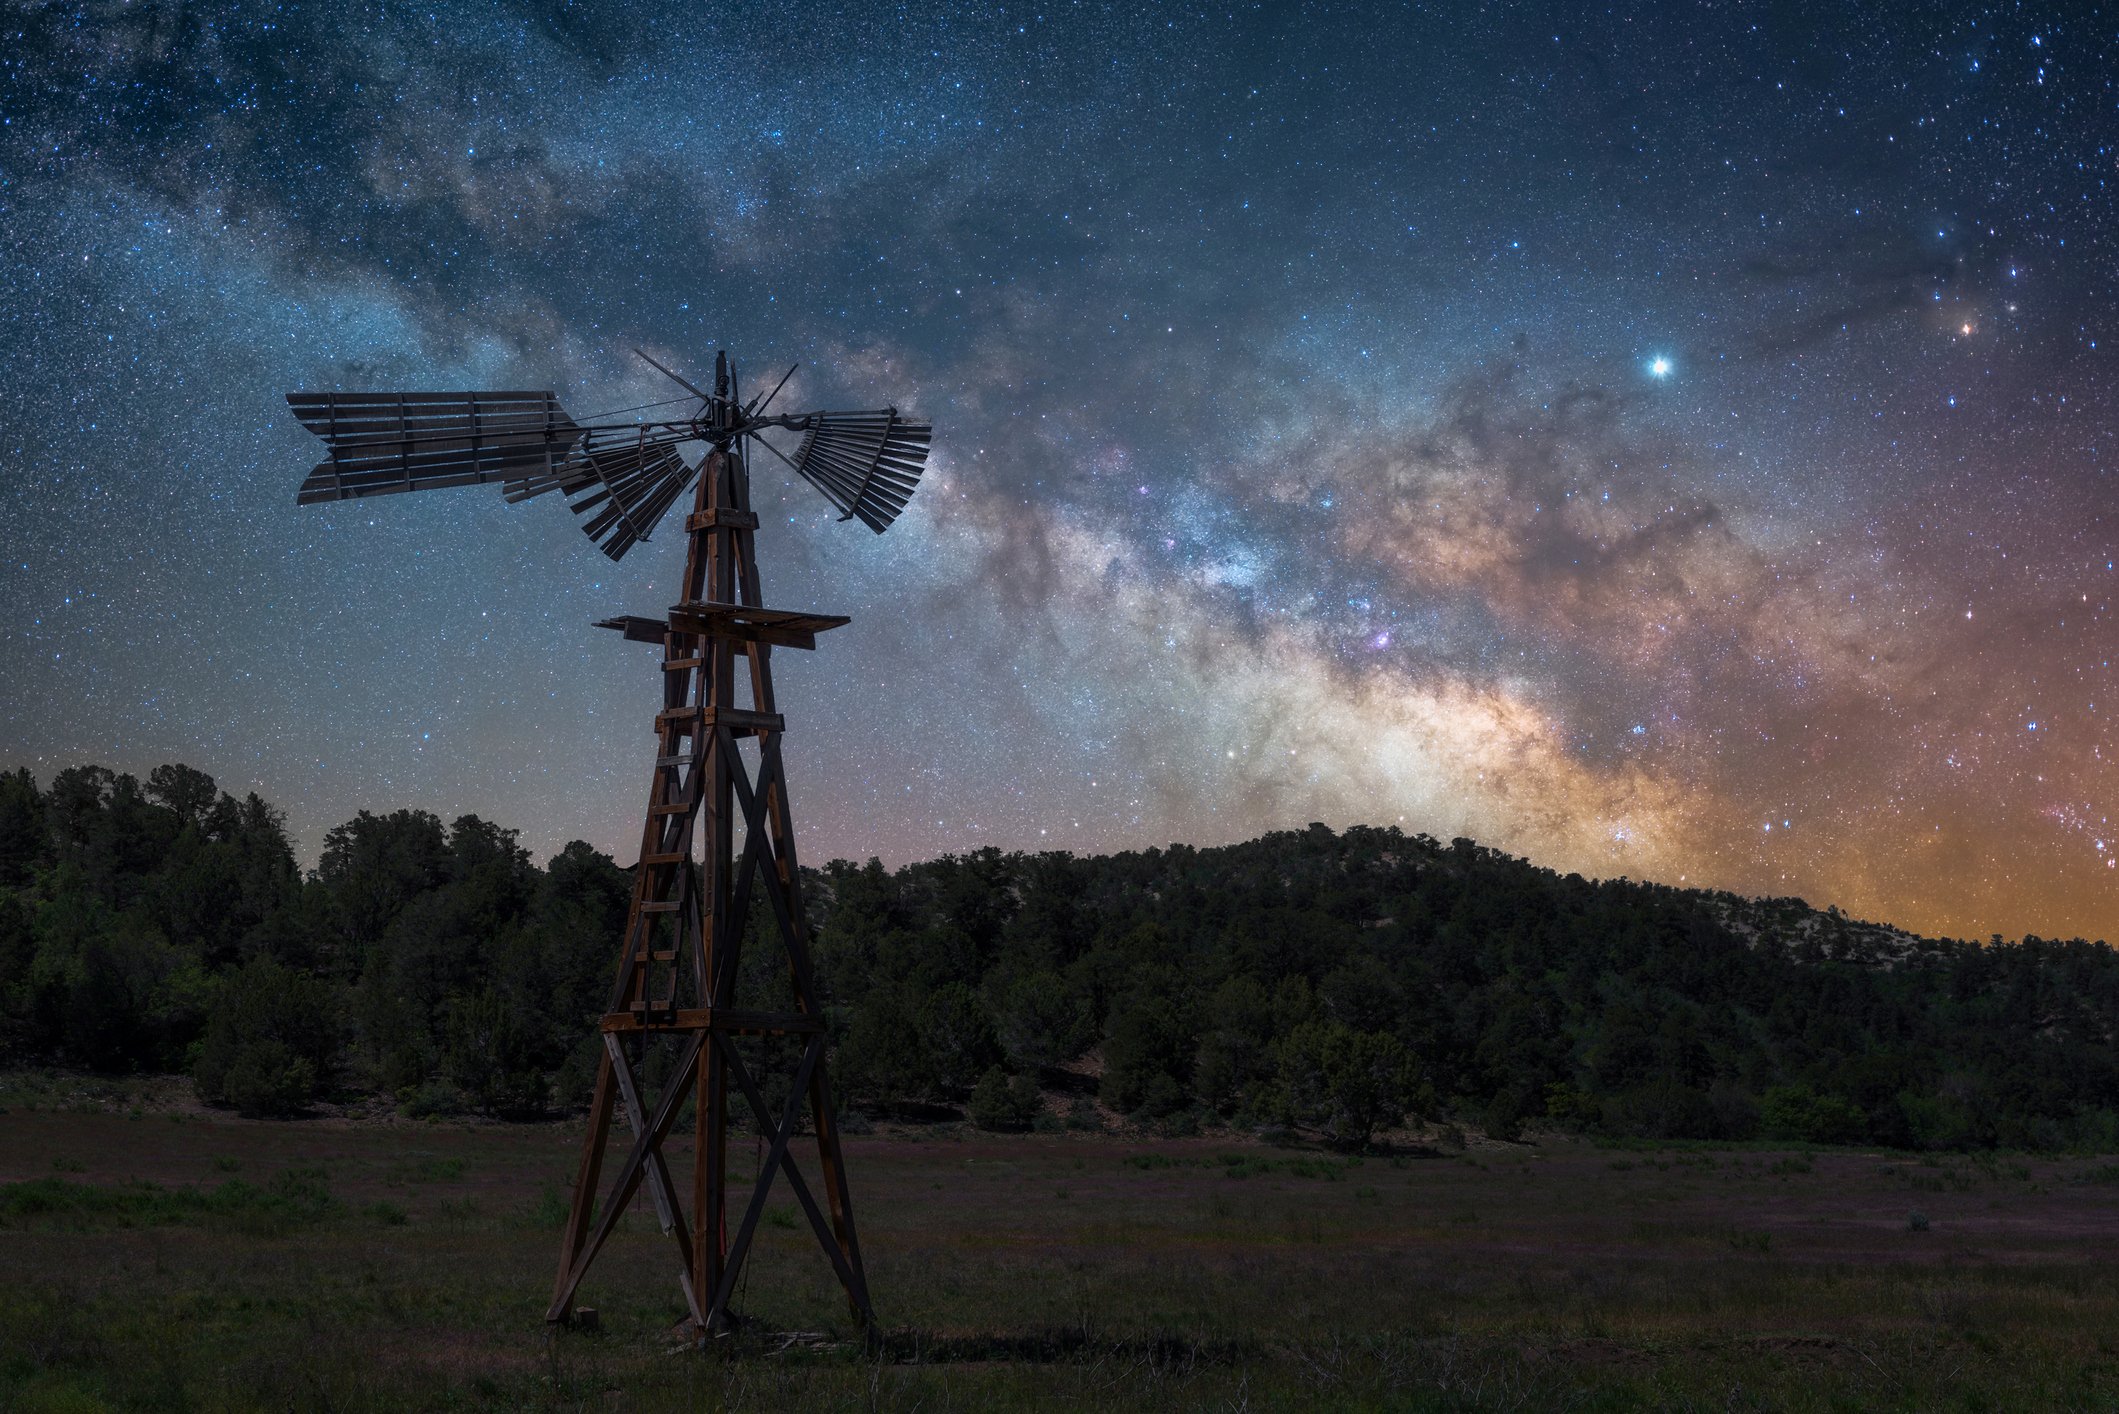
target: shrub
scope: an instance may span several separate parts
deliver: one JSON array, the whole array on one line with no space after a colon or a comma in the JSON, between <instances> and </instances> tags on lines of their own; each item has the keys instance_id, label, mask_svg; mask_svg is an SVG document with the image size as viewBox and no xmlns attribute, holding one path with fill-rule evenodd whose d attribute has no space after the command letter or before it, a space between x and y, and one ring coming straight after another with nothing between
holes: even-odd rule
<instances>
[{"instance_id":1,"label":"shrub","mask_svg":"<svg viewBox=\"0 0 2119 1414\"><path fill-rule=\"evenodd\" d=\"M301 1112L315 1093L316 1077L314 1065L274 1038L243 1043L236 1048L210 1097L236 1108L240 1113L255 1117L284 1116Z\"/></svg>"},{"instance_id":2,"label":"shrub","mask_svg":"<svg viewBox=\"0 0 2119 1414\"><path fill-rule=\"evenodd\" d=\"M1514 1143L1520 1141L1522 1134L1523 1100L1518 1092L1505 1090L1495 1095L1485 1110L1482 1127L1487 1138L1500 1142Z\"/></svg>"},{"instance_id":3,"label":"shrub","mask_svg":"<svg viewBox=\"0 0 2119 1414\"><path fill-rule=\"evenodd\" d=\"M1353 1149L1366 1145L1376 1128L1400 1121L1410 1103L1418 1079L1416 1065L1402 1043L1389 1033L1358 1031L1340 1022L1312 1022L1294 1028L1276 1048L1279 1080L1288 1120L1320 1127L1335 1144Z\"/></svg>"},{"instance_id":4,"label":"shrub","mask_svg":"<svg viewBox=\"0 0 2119 1414\"><path fill-rule=\"evenodd\" d=\"M458 1087L446 1080L431 1080L413 1089L399 1105L400 1113L412 1119L446 1118L464 1114L471 1108L470 1101Z\"/></svg>"},{"instance_id":5,"label":"shrub","mask_svg":"<svg viewBox=\"0 0 2119 1414\"><path fill-rule=\"evenodd\" d=\"M973 1089L969 1107L974 1124L983 1130L1018 1131L1029 1128L1042 1112L1042 1096L1034 1079L1026 1075L1010 1076L999 1065L988 1069Z\"/></svg>"},{"instance_id":6,"label":"shrub","mask_svg":"<svg viewBox=\"0 0 2119 1414\"><path fill-rule=\"evenodd\" d=\"M1115 1110L1128 1114L1144 1110L1151 1118L1169 1114L1184 1107L1189 1101L1183 1076L1190 1072L1194 1048L1189 1028L1172 998L1144 990L1114 1010L1104 1048L1105 1069L1100 1082L1100 1097Z\"/></svg>"},{"instance_id":7,"label":"shrub","mask_svg":"<svg viewBox=\"0 0 2119 1414\"><path fill-rule=\"evenodd\" d=\"M571 1213L571 1201L567 1192L555 1183L548 1182L541 1187L538 1197L520 1214L519 1225L544 1230L557 1230L565 1224Z\"/></svg>"},{"instance_id":8,"label":"shrub","mask_svg":"<svg viewBox=\"0 0 2119 1414\"><path fill-rule=\"evenodd\" d=\"M1569 1081L1557 1081L1547 1085L1545 1097L1545 1114L1554 1123L1572 1130L1593 1125L1601 1118L1601 1105L1596 1096L1584 1088Z\"/></svg>"},{"instance_id":9,"label":"shrub","mask_svg":"<svg viewBox=\"0 0 2119 1414\"><path fill-rule=\"evenodd\" d=\"M490 1114L521 1118L541 1116L546 1107L550 1087L536 1061L535 1038L523 1014L490 986L474 996L455 998L447 1008L442 1070L474 1107Z\"/></svg>"},{"instance_id":10,"label":"shrub","mask_svg":"<svg viewBox=\"0 0 2119 1414\"><path fill-rule=\"evenodd\" d=\"M278 1116L299 1112L327 1083L336 1046L330 995L320 981L261 956L225 980L213 1004L193 1066L194 1083L202 1099L254 1116Z\"/></svg>"},{"instance_id":11,"label":"shrub","mask_svg":"<svg viewBox=\"0 0 2119 1414\"><path fill-rule=\"evenodd\" d=\"M1778 1139L1828 1144L1858 1142L1867 1130L1867 1118L1863 1111L1842 1097L1818 1093L1806 1085L1779 1085L1767 1090L1760 1107L1760 1116L1767 1136Z\"/></svg>"}]
</instances>

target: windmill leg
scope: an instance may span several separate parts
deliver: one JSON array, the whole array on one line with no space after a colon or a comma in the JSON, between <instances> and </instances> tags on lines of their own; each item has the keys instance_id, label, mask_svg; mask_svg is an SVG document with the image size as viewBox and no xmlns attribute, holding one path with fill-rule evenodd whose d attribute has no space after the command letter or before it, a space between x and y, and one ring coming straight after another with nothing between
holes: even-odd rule
<instances>
[{"instance_id":1,"label":"windmill leg","mask_svg":"<svg viewBox=\"0 0 2119 1414\"><path fill-rule=\"evenodd\" d=\"M716 1292L721 1283L726 1255L725 1209L726 1199L726 1087L718 1038L706 1032L695 1097L695 1191L693 1241L693 1291L700 1293ZM701 1335L712 1335L717 1324L725 1323L726 1311L718 1304L700 1312Z\"/></svg>"},{"instance_id":2,"label":"windmill leg","mask_svg":"<svg viewBox=\"0 0 2119 1414\"><path fill-rule=\"evenodd\" d=\"M875 1318L867 1287L853 1219L850 1191L847 1186L836 1118L824 1065L817 1066L810 1081L810 1100L818 1145L821 1180L830 1211L833 1234L839 1252L842 1282L845 1286L853 1316L865 1326L872 1326Z\"/></svg>"},{"instance_id":3,"label":"windmill leg","mask_svg":"<svg viewBox=\"0 0 2119 1414\"><path fill-rule=\"evenodd\" d=\"M546 1317L549 1322L564 1322L572 1316L568 1305L573 1289L569 1279L585 1243L591 1221L612 1114L613 1061L607 1052L600 1062L590 1110L590 1126L584 1143L568 1219L563 1232L561 1256L552 1305Z\"/></svg>"},{"instance_id":4,"label":"windmill leg","mask_svg":"<svg viewBox=\"0 0 2119 1414\"><path fill-rule=\"evenodd\" d=\"M681 1211L676 1204L674 1190L664 1157L658 1145L647 1153L645 1175L663 1232L674 1237L680 1256L679 1279L691 1318L697 1322L701 1317L693 1278L692 1248ZM647 1132L648 1120L629 1068L624 1063L620 1042L607 1032L604 1037L607 1056L620 1089L637 1142Z\"/></svg>"},{"instance_id":5,"label":"windmill leg","mask_svg":"<svg viewBox=\"0 0 2119 1414\"><path fill-rule=\"evenodd\" d=\"M682 1097L695 1075L704 1032L693 1032L693 1040L687 1044L675 1074L645 1132L637 1137L595 1223L561 1278L547 1320L557 1320L565 1313L577 1287L638 1189L649 1157L663 1142L680 1110Z\"/></svg>"}]
</instances>

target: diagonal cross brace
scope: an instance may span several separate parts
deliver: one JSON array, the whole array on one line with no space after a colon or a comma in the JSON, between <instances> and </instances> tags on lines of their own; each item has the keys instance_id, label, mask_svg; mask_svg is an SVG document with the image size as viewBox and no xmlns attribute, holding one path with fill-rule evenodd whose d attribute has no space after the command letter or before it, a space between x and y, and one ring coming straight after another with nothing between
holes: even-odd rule
<instances>
[{"instance_id":1,"label":"diagonal cross brace","mask_svg":"<svg viewBox=\"0 0 2119 1414\"><path fill-rule=\"evenodd\" d=\"M692 1280L692 1248L689 1233L676 1203L671 1178L658 1145L647 1152L645 1173L663 1233L673 1237L679 1252L681 1264L679 1278L693 1320L702 1320ZM639 1099L638 1087L618 1036L605 1032L603 1042L637 1142L649 1132L648 1120Z\"/></svg>"},{"instance_id":2,"label":"diagonal cross brace","mask_svg":"<svg viewBox=\"0 0 2119 1414\"><path fill-rule=\"evenodd\" d=\"M787 1158L787 1146L824 1043L823 1033L816 1033L807 1043L767 1157L761 1166L739 1230L728 1248L721 1275L708 1308L708 1331L715 1317L724 1314L763 1208L774 1175ZM722 1046L724 1056L733 1048Z\"/></svg>"},{"instance_id":3,"label":"diagonal cross brace","mask_svg":"<svg viewBox=\"0 0 2119 1414\"><path fill-rule=\"evenodd\" d=\"M659 1101L655 1115L645 1132L638 1134L607 1199L601 1217L573 1261L547 1313L548 1322L563 1319L582 1278L638 1188L648 1155L659 1149L687 1093L689 1081L699 1062L707 1032L694 1032L682 1053L681 1062Z\"/></svg>"},{"instance_id":4,"label":"diagonal cross brace","mask_svg":"<svg viewBox=\"0 0 2119 1414\"><path fill-rule=\"evenodd\" d=\"M740 943L741 930L748 919L752 882L772 850L761 807L767 789L778 772L778 752L763 748L757 782L754 787L735 748L732 732L725 726L718 728L718 746L736 768L728 773L745 825L745 845L735 870L728 917L731 942ZM737 971L736 947L731 947L726 956L717 955L714 979L710 982L712 1005L725 1006L731 998ZM766 868L766 893L777 920L785 930L789 915L785 899L780 895L777 871Z\"/></svg>"},{"instance_id":5,"label":"diagonal cross brace","mask_svg":"<svg viewBox=\"0 0 2119 1414\"><path fill-rule=\"evenodd\" d=\"M738 866L730 916L732 920L747 920L750 888L754 873L762 872L766 882L764 891L786 944L800 999L805 1003L815 995L814 979L777 866L779 859L770 842L765 813L772 789L783 786L781 761L777 740L768 738L761 747L761 761L755 785L739 770L731 773L731 782L744 817L746 832L745 850ZM734 967L717 980L715 1005L727 1004L720 989L733 986Z\"/></svg>"},{"instance_id":6,"label":"diagonal cross brace","mask_svg":"<svg viewBox=\"0 0 2119 1414\"><path fill-rule=\"evenodd\" d=\"M850 1264L845 1252L817 1203L791 1154L782 1153L781 1166L792 1191L808 1217L815 1234L846 1289L853 1296L862 1315L872 1321L873 1313L862 1273ZM723 1054L732 1075L765 1133L774 1133L769 1106L733 1046L723 1043Z\"/></svg>"}]
</instances>

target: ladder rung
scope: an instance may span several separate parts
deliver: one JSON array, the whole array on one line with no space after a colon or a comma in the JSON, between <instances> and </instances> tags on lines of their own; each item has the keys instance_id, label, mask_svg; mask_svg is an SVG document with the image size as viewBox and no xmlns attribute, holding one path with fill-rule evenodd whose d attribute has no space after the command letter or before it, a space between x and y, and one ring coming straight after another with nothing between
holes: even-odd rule
<instances>
[{"instance_id":1,"label":"ladder rung","mask_svg":"<svg viewBox=\"0 0 2119 1414\"><path fill-rule=\"evenodd\" d=\"M679 912L682 907L681 901L670 900L645 902L639 905L639 912L646 914L663 914Z\"/></svg>"},{"instance_id":2,"label":"ladder rung","mask_svg":"<svg viewBox=\"0 0 2119 1414\"><path fill-rule=\"evenodd\" d=\"M681 802L677 803L652 806L649 812L651 816L672 816L688 813L696 808L696 802Z\"/></svg>"},{"instance_id":3,"label":"ladder rung","mask_svg":"<svg viewBox=\"0 0 2119 1414\"><path fill-rule=\"evenodd\" d=\"M696 765L700 759L699 755L687 753L657 757L656 762L657 769L673 766Z\"/></svg>"},{"instance_id":4,"label":"ladder rung","mask_svg":"<svg viewBox=\"0 0 2119 1414\"><path fill-rule=\"evenodd\" d=\"M739 736L767 731L780 732L786 728L782 714L726 707L706 707L691 705L664 709L656 715L658 730L679 729L691 734L720 725L727 725Z\"/></svg>"},{"instance_id":5,"label":"ladder rung","mask_svg":"<svg viewBox=\"0 0 2119 1414\"><path fill-rule=\"evenodd\" d=\"M688 671L702 667L706 661L702 658L693 657L687 658L665 660L662 665L664 672Z\"/></svg>"},{"instance_id":6,"label":"ladder rung","mask_svg":"<svg viewBox=\"0 0 2119 1414\"><path fill-rule=\"evenodd\" d=\"M671 852L667 853L645 853L641 856L640 863L645 866L654 867L678 863L687 860L688 856L685 852Z\"/></svg>"}]
</instances>

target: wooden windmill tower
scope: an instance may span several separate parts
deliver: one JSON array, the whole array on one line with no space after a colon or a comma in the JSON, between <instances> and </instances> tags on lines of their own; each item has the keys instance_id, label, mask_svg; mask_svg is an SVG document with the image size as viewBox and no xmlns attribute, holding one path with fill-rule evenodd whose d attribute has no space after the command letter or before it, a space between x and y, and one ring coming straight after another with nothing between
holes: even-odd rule
<instances>
[{"instance_id":1,"label":"wooden windmill tower","mask_svg":"<svg viewBox=\"0 0 2119 1414\"><path fill-rule=\"evenodd\" d=\"M904 508L926 463L931 428L896 411L770 415L774 393L743 403L725 353L719 355L711 394L654 363L685 390L686 416L656 421L579 425L548 392L290 393L289 405L330 450L299 490L300 504L469 484L499 483L511 503L558 488L604 552L615 560L643 539L688 487L694 490L680 594L664 618L616 617L598 625L662 648L662 696L641 849L612 998L600 1023L603 1052L547 1321L569 1323L583 1276L642 1187L675 1247L690 1328L701 1339L732 1324L730 1301L774 1180L784 1177L862 1322L873 1319L824 1059L825 1017L812 966L771 670L774 647L814 649L816 634L848 623L845 617L764 608L744 449L763 446L824 493L841 513L881 534ZM785 958L792 1006L748 1009L738 987L745 926L760 899ZM732 1229L726 1140L733 1108L753 1116L767 1149ZM777 1038L795 1057L783 1104L771 1105L744 1038ZM691 1182L680 1187L667 1154L690 1100ZM621 1103L632 1140L608 1185L601 1182L611 1129ZM815 1187L798 1166L793 1142L806 1114L815 1141ZM652 1095L644 1087L645 1059L661 1047L669 1079ZM791 456L762 437L767 428L802 434Z\"/></svg>"}]
</instances>

